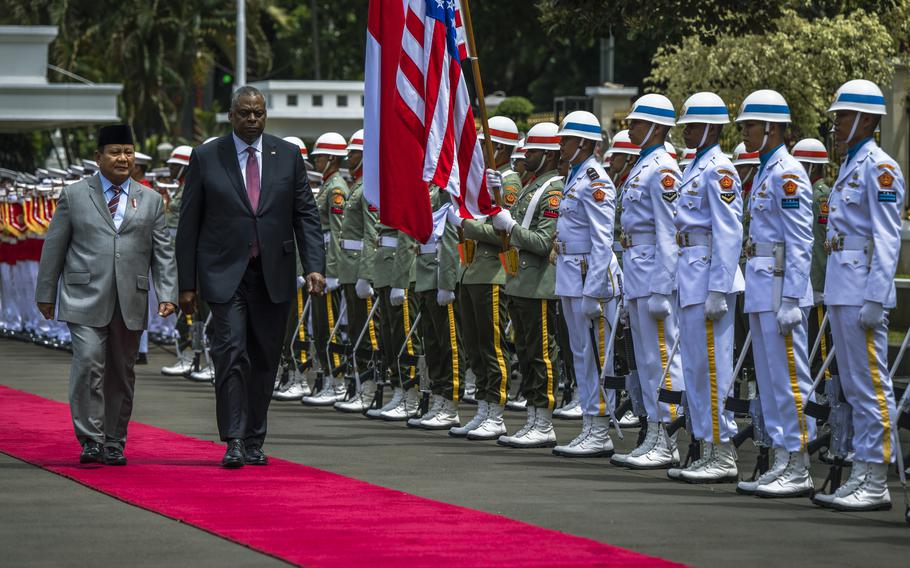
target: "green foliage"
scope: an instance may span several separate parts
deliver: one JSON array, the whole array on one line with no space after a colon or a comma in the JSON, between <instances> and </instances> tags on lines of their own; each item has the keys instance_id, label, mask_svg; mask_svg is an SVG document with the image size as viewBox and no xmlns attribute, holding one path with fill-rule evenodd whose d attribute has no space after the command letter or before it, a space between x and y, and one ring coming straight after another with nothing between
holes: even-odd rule
<instances>
[{"instance_id":1,"label":"green foliage","mask_svg":"<svg viewBox=\"0 0 910 568\"><path fill-rule=\"evenodd\" d=\"M507 97L490 113L494 116L505 116L511 118L516 124L520 132L525 132L529 129L527 121L529 117L534 111L534 106L532 102L524 97Z\"/></svg>"},{"instance_id":2,"label":"green foliage","mask_svg":"<svg viewBox=\"0 0 910 568\"><path fill-rule=\"evenodd\" d=\"M823 135L828 118L826 111L837 88L848 79L865 78L886 85L892 71L890 60L896 53L896 45L884 20L877 15L858 10L850 14L808 20L789 9L773 23L773 29L765 33L745 34L720 34L711 45L698 36L688 36L678 44L658 49L651 76L646 80L649 90L662 92L679 105L691 94L705 90L716 92L731 106L731 115L736 113L743 98L754 90L765 88L778 90L790 105L794 138ZM726 128L726 142L738 138L732 128Z\"/></svg>"}]
</instances>

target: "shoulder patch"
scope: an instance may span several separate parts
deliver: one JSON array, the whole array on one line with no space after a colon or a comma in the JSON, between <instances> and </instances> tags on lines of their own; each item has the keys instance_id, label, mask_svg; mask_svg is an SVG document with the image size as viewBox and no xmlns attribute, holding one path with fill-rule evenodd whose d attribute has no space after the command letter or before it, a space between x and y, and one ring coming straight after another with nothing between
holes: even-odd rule
<instances>
[{"instance_id":1,"label":"shoulder patch","mask_svg":"<svg viewBox=\"0 0 910 568\"><path fill-rule=\"evenodd\" d=\"M589 184L593 188L597 188L606 187L606 183L601 181L594 181Z\"/></svg>"},{"instance_id":2,"label":"shoulder patch","mask_svg":"<svg viewBox=\"0 0 910 568\"><path fill-rule=\"evenodd\" d=\"M344 203L344 194L340 190L333 192L332 199L332 203L335 205L340 205Z\"/></svg>"},{"instance_id":3,"label":"shoulder patch","mask_svg":"<svg viewBox=\"0 0 910 568\"><path fill-rule=\"evenodd\" d=\"M876 166L880 169L887 169L893 171L895 170L895 166L891 164L887 163L881 163Z\"/></svg>"},{"instance_id":4,"label":"shoulder patch","mask_svg":"<svg viewBox=\"0 0 910 568\"><path fill-rule=\"evenodd\" d=\"M783 198L781 202L781 207L784 209L797 209L801 206L798 198Z\"/></svg>"},{"instance_id":5,"label":"shoulder patch","mask_svg":"<svg viewBox=\"0 0 910 568\"><path fill-rule=\"evenodd\" d=\"M734 201L736 196L735 192L729 191L731 192L721 192L720 197L723 202L730 204Z\"/></svg>"},{"instance_id":6,"label":"shoulder patch","mask_svg":"<svg viewBox=\"0 0 910 568\"><path fill-rule=\"evenodd\" d=\"M518 193L520 190L520 186L513 184L505 184L503 187L503 191L507 192Z\"/></svg>"},{"instance_id":7,"label":"shoulder patch","mask_svg":"<svg viewBox=\"0 0 910 568\"><path fill-rule=\"evenodd\" d=\"M664 191L662 194L662 199L670 204L678 198L678 193L675 191Z\"/></svg>"},{"instance_id":8,"label":"shoulder patch","mask_svg":"<svg viewBox=\"0 0 910 568\"><path fill-rule=\"evenodd\" d=\"M668 168L664 168L659 170L660 173L674 174L676 172L673 170Z\"/></svg>"},{"instance_id":9,"label":"shoulder patch","mask_svg":"<svg viewBox=\"0 0 910 568\"><path fill-rule=\"evenodd\" d=\"M594 191L592 195L595 201L597 202L601 202L605 199L606 194L603 190L598 188Z\"/></svg>"},{"instance_id":10,"label":"shoulder patch","mask_svg":"<svg viewBox=\"0 0 910 568\"><path fill-rule=\"evenodd\" d=\"M560 213L556 210L552 210L548 209L543 212L543 216L549 218L558 218Z\"/></svg>"},{"instance_id":11,"label":"shoulder patch","mask_svg":"<svg viewBox=\"0 0 910 568\"><path fill-rule=\"evenodd\" d=\"M793 195L797 193L798 186L792 179L788 179L788 181L783 184L782 188L787 195ZM792 177L798 179L797 175Z\"/></svg>"},{"instance_id":12,"label":"shoulder patch","mask_svg":"<svg viewBox=\"0 0 910 568\"><path fill-rule=\"evenodd\" d=\"M377 212L379 211L378 207L375 206L371 204L369 204L368 207L368 211L371 212Z\"/></svg>"},{"instance_id":13,"label":"shoulder patch","mask_svg":"<svg viewBox=\"0 0 910 568\"><path fill-rule=\"evenodd\" d=\"M896 191L892 190L879 190L878 193L878 202L889 203L897 203L897 198Z\"/></svg>"},{"instance_id":14,"label":"shoulder patch","mask_svg":"<svg viewBox=\"0 0 910 568\"><path fill-rule=\"evenodd\" d=\"M737 174L734 174L736 173L726 169L718 169L717 172L723 175L729 176L733 176Z\"/></svg>"},{"instance_id":15,"label":"shoulder patch","mask_svg":"<svg viewBox=\"0 0 910 568\"><path fill-rule=\"evenodd\" d=\"M551 189L553 190L548 190L546 194L548 196L557 196L562 197L563 194L562 190L558 189Z\"/></svg>"},{"instance_id":16,"label":"shoulder patch","mask_svg":"<svg viewBox=\"0 0 910 568\"><path fill-rule=\"evenodd\" d=\"M516 202L517 198L515 192L507 192L503 197L504 200L506 204L511 205L512 205Z\"/></svg>"},{"instance_id":17,"label":"shoulder patch","mask_svg":"<svg viewBox=\"0 0 910 568\"><path fill-rule=\"evenodd\" d=\"M561 200L561 198L557 196L550 196L547 202L548 207L553 208L558 208L560 204Z\"/></svg>"},{"instance_id":18,"label":"shoulder patch","mask_svg":"<svg viewBox=\"0 0 910 568\"><path fill-rule=\"evenodd\" d=\"M586 171L586 173L587 177L593 181L600 179L599 173L597 171L594 167L589 167Z\"/></svg>"},{"instance_id":19,"label":"shoulder patch","mask_svg":"<svg viewBox=\"0 0 910 568\"><path fill-rule=\"evenodd\" d=\"M894 177L889 171L885 171L876 178L881 188L892 188L894 181Z\"/></svg>"},{"instance_id":20,"label":"shoulder patch","mask_svg":"<svg viewBox=\"0 0 910 568\"><path fill-rule=\"evenodd\" d=\"M800 179L798 175L794 174L785 174L781 175L782 179L789 179L796 180Z\"/></svg>"},{"instance_id":21,"label":"shoulder patch","mask_svg":"<svg viewBox=\"0 0 910 568\"><path fill-rule=\"evenodd\" d=\"M673 188L676 182L675 178L670 175L665 175L661 180L661 184L664 188L668 189Z\"/></svg>"},{"instance_id":22,"label":"shoulder patch","mask_svg":"<svg viewBox=\"0 0 910 568\"><path fill-rule=\"evenodd\" d=\"M724 190L730 190L734 185L734 179L729 175L724 175L718 182L720 186Z\"/></svg>"}]
</instances>

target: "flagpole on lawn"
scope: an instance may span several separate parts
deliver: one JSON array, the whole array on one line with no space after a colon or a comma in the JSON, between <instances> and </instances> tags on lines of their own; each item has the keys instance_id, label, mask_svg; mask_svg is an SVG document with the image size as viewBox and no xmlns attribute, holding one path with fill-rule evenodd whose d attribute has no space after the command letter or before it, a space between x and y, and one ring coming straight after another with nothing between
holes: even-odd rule
<instances>
[{"instance_id":1,"label":"flagpole on lawn","mask_svg":"<svg viewBox=\"0 0 910 568\"><path fill-rule=\"evenodd\" d=\"M484 134L483 149L487 167L495 169L494 150L488 123L488 115L484 97L484 93L474 36L472 21L469 4L469 0L461 0L466 36L470 57L476 95L478 100L482 129ZM500 188L493 188L493 195L497 205L501 207L503 203ZM509 238L505 232L500 232L502 243L502 251L509 250Z\"/></svg>"}]
</instances>

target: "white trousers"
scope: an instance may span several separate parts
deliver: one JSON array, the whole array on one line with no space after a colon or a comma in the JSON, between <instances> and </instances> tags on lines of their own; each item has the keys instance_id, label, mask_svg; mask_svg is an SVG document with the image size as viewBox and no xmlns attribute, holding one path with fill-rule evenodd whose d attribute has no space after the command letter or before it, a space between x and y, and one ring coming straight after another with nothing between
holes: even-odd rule
<instances>
[{"instance_id":1,"label":"white trousers","mask_svg":"<svg viewBox=\"0 0 910 568\"><path fill-rule=\"evenodd\" d=\"M732 413L724 410L726 397L730 393L733 380L734 326L736 294L728 294L727 298L728 312L716 321L706 320L704 312L704 304L697 304L681 308L679 314L681 350L688 412L692 427L692 434L696 439L716 444L728 442L737 433L737 427Z\"/></svg>"},{"instance_id":2,"label":"white trousers","mask_svg":"<svg viewBox=\"0 0 910 568\"><path fill-rule=\"evenodd\" d=\"M804 407L811 397L811 380L808 363L807 330L807 315L803 309L801 324L786 336L780 334L775 313L771 311L750 313L750 327L752 334L753 356L764 421L773 446L785 448L789 452L805 451L807 443L815 438L815 421L804 414Z\"/></svg>"},{"instance_id":3,"label":"white trousers","mask_svg":"<svg viewBox=\"0 0 910 568\"><path fill-rule=\"evenodd\" d=\"M662 380L664 369L668 363L668 356L672 350L674 341L679 337L677 319L676 293L671 296L671 314L664 320L655 320L648 311L648 297L644 297L628 300L628 309L633 339L635 358L644 406L649 421L667 423L676 419L681 410L678 406L658 402L658 389L663 388L675 391L683 390L683 366L678 350L669 362L670 370L666 378Z\"/></svg>"},{"instance_id":4,"label":"white trousers","mask_svg":"<svg viewBox=\"0 0 910 568\"><path fill-rule=\"evenodd\" d=\"M845 400L852 406L852 418L854 430L853 442L855 453L855 460L876 463L891 463L894 458L893 435L894 419L897 415L891 377L887 365L887 323L883 323L875 329L865 330L859 324L860 306L829 306L828 311L836 353L837 365Z\"/></svg>"},{"instance_id":5,"label":"white trousers","mask_svg":"<svg viewBox=\"0 0 910 568\"><path fill-rule=\"evenodd\" d=\"M581 310L582 298L564 297L560 299L567 325L580 403L584 415L593 416L606 416L611 414L615 407L615 394L613 390L604 391L597 369L599 361L603 361L606 343L610 335L610 326L616 310L616 301L612 300L603 305L604 317L593 321L588 319ZM591 330L593 322L597 343L592 343ZM605 365L612 370L613 360L612 353Z\"/></svg>"}]
</instances>

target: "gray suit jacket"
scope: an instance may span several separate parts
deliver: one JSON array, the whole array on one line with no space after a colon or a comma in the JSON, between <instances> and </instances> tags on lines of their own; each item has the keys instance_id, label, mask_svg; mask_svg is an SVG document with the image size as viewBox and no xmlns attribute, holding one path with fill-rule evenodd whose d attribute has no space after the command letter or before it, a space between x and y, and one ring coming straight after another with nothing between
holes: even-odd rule
<instances>
[{"instance_id":1,"label":"gray suit jacket","mask_svg":"<svg viewBox=\"0 0 910 568\"><path fill-rule=\"evenodd\" d=\"M173 249L166 224L163 200L159 193L132 181L124 215L119 232L115 229L98 176L93 176L64 188L45 237L37 278L36 301L40 303L56 303L58 284L62 277L58 320L94 327L102 327L110 323L117 298L125 324L130 330L141 330L147 326L149 278L150 269L159 301L177 304L176 269Z\"/></svg>"}]
</instances>

